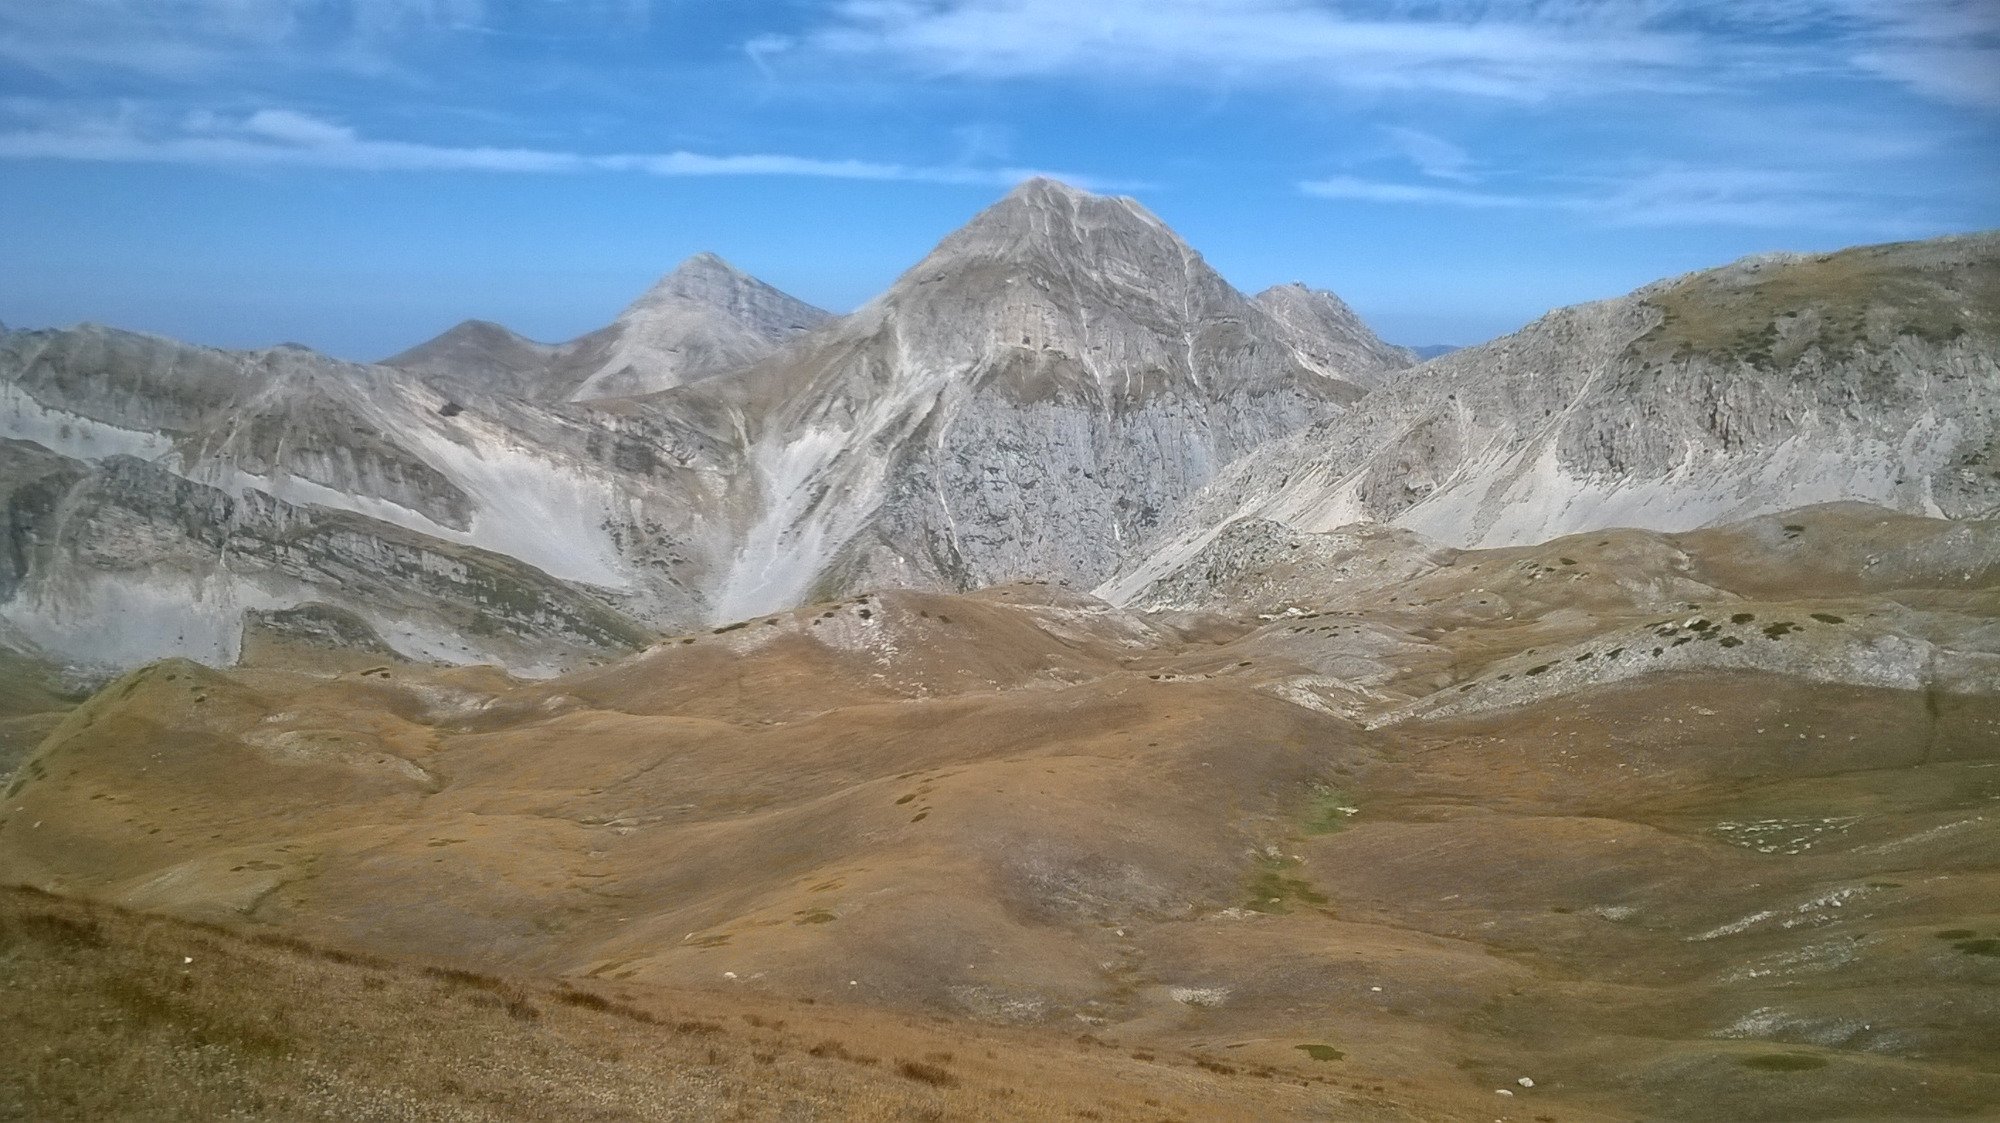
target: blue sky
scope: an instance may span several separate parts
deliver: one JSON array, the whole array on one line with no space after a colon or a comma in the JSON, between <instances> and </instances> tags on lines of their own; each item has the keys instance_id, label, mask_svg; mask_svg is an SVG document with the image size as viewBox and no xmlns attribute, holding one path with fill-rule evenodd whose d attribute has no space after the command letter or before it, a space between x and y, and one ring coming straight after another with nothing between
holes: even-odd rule
<instances>
[{"instance_id":1,"label":"blue sky","mask_svg":"<svg viewBox=\"0 0 2000 1123\"><path fill-rule=\"evenodd\" d=\"M2000 226L2000 4L1989 0L208 0L0 0L0 319L15 327L98 321L233 347L297 341L353 358L378 358L473 316L555 341L598 326L682 256L709 249L803 298L843 311L874 295L946 233L1030 171L1140 197L1246 291L1296 279L1341 293L1394 341L1467 343L1504 332L1557 305L1617 294L1649 280L1764 250L1821 248Z\"/></svg>"}]
</instances>

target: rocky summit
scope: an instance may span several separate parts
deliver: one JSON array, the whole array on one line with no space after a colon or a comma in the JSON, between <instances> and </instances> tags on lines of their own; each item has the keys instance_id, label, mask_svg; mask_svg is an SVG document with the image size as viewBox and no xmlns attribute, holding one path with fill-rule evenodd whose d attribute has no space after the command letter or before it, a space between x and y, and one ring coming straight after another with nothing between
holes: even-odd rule
<instances>
[{"instance_id":1,"label":"rocky summit","mask_svg":"<svg viewBox=\"0 0 2000 1123\"><path fill-rule=\"evenodd\" d=\"M288 347L233 353L100 326L0 332L0 886L1 1118L1831 1120L1982 1117L2000 1103L2000 526L2000 234L1754 258L1548 315L1510 336L1426 359L1380 340L1338 296L1291 284L1246 297L1140 203L1032 179L974 217L865 306L836 318L700 254L595 333L552 345L474 320L377 365Z\"/></svg>"}]
</instances>

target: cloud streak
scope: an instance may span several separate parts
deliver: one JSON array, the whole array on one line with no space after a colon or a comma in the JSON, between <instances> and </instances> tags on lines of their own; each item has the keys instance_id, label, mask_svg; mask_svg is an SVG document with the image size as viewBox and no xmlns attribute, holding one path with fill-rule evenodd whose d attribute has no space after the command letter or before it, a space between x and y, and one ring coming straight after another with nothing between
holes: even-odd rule
<instances>
[{"instance_id":1,"label":"cloud streak","mask_svg":"<svg viewBox=\"0 0 2000 1123\"><path fill-rule=\"evenodd\" d=\"M1551 206L1554 200L1423 184L1407 184L1346 175L1336 175L1321 179L1302 182L1297 186L1305 194L1320 198L1374 203L1439 205L1470 209L1503 209Z\"/></svg>"},{"instance_id":2,"label":"cloud streak","mask_svg":"<svg viewBox=\"0 0 2000 1123\"><path fill-rule=\"evenodd\" d=\"M792 44L796 49L828 56L882 60L923 75L994 79L1089 75L1177 82L1227 80L1265 84L1301 82L1377 91L1430 90L1497 98L1534 99L1587 85L1602 88L1651 87L1671 80L1692 62L1697 40L1683 33L1599 18L1548 18L1549 7L1516 3L1482 4L1500 15L1453 18L1450 5L1426 5L1428 16L1381 4L1328 5L1301 0L915 0L837 0L828 23ZM763 42L766 58L775 44Z\"/></svg>"},{"instance_id":3,"label":"cloud streak","mask_svg":"<svg viewBox=\"0 0 2000 1123\"><path fill-rule=\"evenodd\" d=\"M1468 152L1457 144L1421 130L1397 126L1385 126L1382 130L1392 145L1423 174L1432 178L1468 183L1478 178L1473 174L1474 161Z\"/></svg>"},{"instance_id":4,"label":"cloud streak","mask_svg":"<svg viewBox=\"0 0 2000 1123\"><path fill-rule=\"evenodd\" d=\"M1860 70L1896 82L1933 99L2000 113L2000 5L1988 0L1833 0L1864 30L1852 38L1850 61Z\"/></svg>"},{"instance_id":5,"label":"cloud streak","mask_svg":"<svg viewBox=\"0 0 2000 1123\"><path fill-rule=\"evenodd\" d=\"M1819 177L1810 174L1752 169L1713 169L1665 167L1602 183L1596 190L1509 193L1338 175L1298 183L1299 192L1317 198L1377 205L1442 207L1467 210L1563 212L1608 225L1643 227L1716 226L1764 228L1823 227L1897 233L1919 228L1905 209L1889 218L1879 198L1860 198L1838 191Z\"/></svg>"},{"instance_id":6,"label":"cloud streak","mask_svg":"<svg viewBox=\"0 0 2000 1123\"><path fill-rule=\"evenodd\" d=\"M912 164L763 153L718 155L688 151L596 154L522 147L436 145L365 137L348 126L292 110L272 108L237 117L195 112L169 128L146 127L128 113L50 122L0 130L0 160L41 160L250 168L307 168L377 172L473 172L515 174L629 173L668 178L743 176L915 182L948 185L1006 186L1036 175L1052 175L1095 190L1128 188L1134 185L1098 177L1026 168Z\"/></svg>"},{"instance_id":7,"label":"cloud streak","mask_svg":"<svg viewBox=\"0 0 2000 1123\"><path fill-rule=\"evenodd\" d=\"M1007 80L1060 78L1344 89L1375 94L1434 93L1523 101L1629 92L1698 93L1803 75L1887 80L1934 99L1983 108L2000 109L2000 5L1986 0L1651 0L1042 0L832 0L822 21L799 36L760 36L754 53L765 62L781 53L835 60L867 59L924 78Z\"/></svg>"},{"instance_id":8,"label":"cloud streak","mask_svg":"<svg viewBox=\"0 0 2000 1123\"><path fill-rule=\"evenodd\" d=\"M263 69L318 70L379 75L394 70L393 57L419 39L484 32L511 16L540 7L560 10L571 18L605 29L644 23L649 0L535 0L489 5L488 0L0 0L0 61L69 82L88 70L189 82L223 78L247 64Z\"/></svg>"}]
</instances>

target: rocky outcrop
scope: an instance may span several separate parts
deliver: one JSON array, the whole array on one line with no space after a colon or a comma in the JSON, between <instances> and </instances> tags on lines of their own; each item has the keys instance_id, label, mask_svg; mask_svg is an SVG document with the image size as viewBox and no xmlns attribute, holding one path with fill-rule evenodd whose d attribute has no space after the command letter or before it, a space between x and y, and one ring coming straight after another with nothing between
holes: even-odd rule
<instances>
[{"instance_id":1,"label":"rocky outcrop","mask_svg":"<svg viewBox=\"0 0 2000 1123\"><path fill-rule=\"evenodd\" d=\"M1127 608L1211 612L1240 617L1283 612L1296 605L1317 603L1332 595L1353 596L1368 590L1388 589L1448 562L1455 551L1440 548L1412 532L1383 524L1357 523L1327 533L1304 533L1269 520L1250 518L1234 521L1205 545L1191 561L1127 600Z\"/></svg>"},{"instance_id":2,"label":"rocky outcrop","mask_svg":"<svg viewBox=\"0 0 2000 1123\"><path fill-rule=\"evenodd\" d=\"M1420 699L1376 720L1388 724L1416 717L1445 718L1523 705L1654 674L1704 672L1776 674L1811 681L1871 688L1973 695L1993 693L2000 680L2000 652L1988 620L1944 612L1862 610L1854 618L1808 605L1732 601L1725 611L1685 611L1669 618L1602 632L1570 645L1536 649L1487 665L1478 677Z\"/></svg>"}]
</instances>

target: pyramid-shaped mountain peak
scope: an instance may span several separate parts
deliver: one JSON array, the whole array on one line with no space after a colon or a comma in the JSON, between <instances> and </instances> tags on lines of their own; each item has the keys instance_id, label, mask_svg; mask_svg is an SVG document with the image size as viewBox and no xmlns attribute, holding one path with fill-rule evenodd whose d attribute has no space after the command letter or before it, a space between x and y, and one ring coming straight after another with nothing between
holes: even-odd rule
<instances>
[{"instance_id":1,"label":"pyramid-shaped mountain peak","mask_svg":"<svg viewBox=\"0 0 2000 1123\"><path fill-rule=\"evenodd\" d=\"M1096 194L1047 177L1036 177L1024 181L972 219L964 229L969 230L998 227L1013 227L1054 219L1097 225L1110 224L1131 224L1165 230L1164 224L1131 197Z\"/></svg>"},{"instance_id":2,"label":"pyramid-shaped mountain peak","mask_svg":"<svg viewBox=\"0 0 2000 1123\"><path fill-rule=\"evenodd\" d=\"M1093 194L1049 178L1028 179L946 238L898 284L901 289L934 282L968 272L981 272L997 265L1028 274L1065 277L1088 286L1121 285L1123 279L1152 278L1171 287L1184 284L1190 273L1211 274L1199 255L1156 216L1132 198Z\"/></svg>"},{"instance_id":3,"label":"pyramid-shaped mountain peak","mask_svg":"<svg viewBox=\"0 0 2000 1123\"><path fill-rule=\"evenodd\" d=\"M1034 176L1023 180L1012 189L1003 199L1019 199L1033 201L1066 200L1072 201L1107 198L1049 176Z\"/></svg>"},{"instance_id":4,"label":"pyramid-shaped mountain peak","mask_svg":"<svg viewBox=\"0 0 2000 1123\"><path fill-rule=\"evenodd\" d=\"M650 286L634 304L635 308L664 300L687 299L704 302L727 304L733 294L749 288L769 288L761 282L714 253L704 251L688 257Z\"/></svg>"},{"instance_id":5,"label":"pyramid-shaped mountain peak","mask_svg":"<svg viewBox=\"0 0 2000 1123\"><path fill-rule=\"evenodd\" d=\"M708 251L702 251L685 258L667 277L697 277L720 276L735 278L744 278L748 276L719 255Z\"/></svg>"},{"instance_id":6,"label":"pyramid-shaped mountain peak","mask_svg":"<svg viewBox=\"0 0 2000 1123\"><path fill-rule=\"evenodd\" d=\"M820 324L830 317L828 313L790 296L712 253L701 252L686 259L647 290L622 313L618 323L629 323L637 319L656 319L667 312L679 318L694 312L718 313L738 322L744 328L774 340Z\"/></svg>"}]
</instances>

